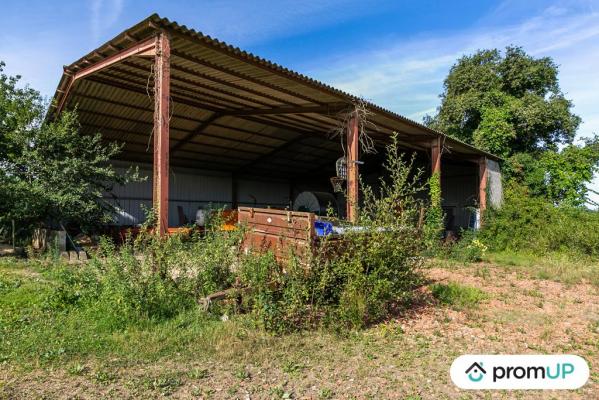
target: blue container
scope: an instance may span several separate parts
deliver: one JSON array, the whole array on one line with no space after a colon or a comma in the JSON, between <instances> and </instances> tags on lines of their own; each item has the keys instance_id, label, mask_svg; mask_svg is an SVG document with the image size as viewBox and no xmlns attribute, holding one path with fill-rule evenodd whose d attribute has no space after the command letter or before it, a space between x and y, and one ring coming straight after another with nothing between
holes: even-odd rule
<instances>
[{"instance_id":1,"label":"blue container","mask_svg":"<svg viewBox=\"0 0 599 400\"><path fill-rule=\"evenodd\" d=\"M332 234L333 230L333 223L317 220L314 223L316 234L318 236L324 236Z\"/></svg>"}]
</instances>

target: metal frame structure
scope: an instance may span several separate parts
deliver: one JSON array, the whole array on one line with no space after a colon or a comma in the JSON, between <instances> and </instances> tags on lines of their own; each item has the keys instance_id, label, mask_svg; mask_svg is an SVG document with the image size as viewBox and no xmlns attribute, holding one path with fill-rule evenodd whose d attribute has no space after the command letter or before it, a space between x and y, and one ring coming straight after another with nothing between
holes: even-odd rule
<instances>
[{"instance_id":1,"label":"metal frame structure","mask_svg":"<svg viewBox=\"0 0 599 400\"><path fill-rule=\"evenodd\" d=\"M124 156L128 161L153 162L153 201L159 233L166 233L168 226L168 191L169 165L227 171L234 177L247 173L291 178L318 172L328 165L332 166L340 151L338 144L328 139L332 130L338 129L340 121L347 120L344 154L348 157L347 218L352 221L357 220L360 122L353 106L360 99L158 16L152 15L74 63L65 68L47 119L56 118L63 110L77 106L84 134L101 131L106 140L121 140L125 142ZM368 134L382 147L393 133L397 134L400 146L430 153L432 173L441 171L441 156L478 161L480 178L479 202L481 210L486 209L486 158L499 160L494 156L371 103L365 103L371 117ZM153 135L153 155L143 150ZM352 112L352 118L344 119L339 116Z\"/></svg>"}]
</instances>

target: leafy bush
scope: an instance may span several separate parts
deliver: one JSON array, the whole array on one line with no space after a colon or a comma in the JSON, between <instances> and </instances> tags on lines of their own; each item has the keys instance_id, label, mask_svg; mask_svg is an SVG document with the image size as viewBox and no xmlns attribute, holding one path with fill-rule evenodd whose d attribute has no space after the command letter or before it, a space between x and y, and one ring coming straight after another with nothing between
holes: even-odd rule
<instances>
[{"instance_id":1,"label":"leafy bush","mask_svg":"<svg viewBox=\"0 0 599 400\"><path fill-rule=\"evenodd\" d=\"M472 230L467 230L462 232L462 236L460 240L450 246L448 249L449 256L454 259L465 262L477 262L482 261L489 247L479 239L476 232Z\"/></svg>"},{"instance_id":2,"label":"leafy bush","mask_svg":"<svg viewBox=\"0 0 599 400\"><path fill-rule=\"evenodd\" d=\"M236 248L241 232L225 232L210 228L205 235L188 238L178 235L161 238L144 230L135 240L131 239L118 248L108 240L102 240L99 250L89 263L78 267L59 264L51 268L50 273L56 283L45 301L47 308L59 310L77 306L96 316L97 323L103 325L108 329L119 329L145 321L168 319L196 305L197 300L213 292L227 288L233 284L232 266L237 262Z\"/></svg>"},{"instance_id":3,"label":"leafy bush","mask_svg":"<svg viewBox=\"0 0 599 400\"><path fill-rule=\"evenodd\" d=\"M505 189L505 201L501 208L496 210L488 210L483 227L479 235L480 239L494 251L513 250L524 250L539 254L543 254L547 252L560 252L590 256L599 256L599 213L582 207L556 206L541 198L529 196L526 189L513 183Z\"/></svg>"},{"instance_id":4,"label":"leafy bush","mask_svg":"<svg viewBox=\"0 0 599 400\"><path fill-rule=\"evenodd\" d=\"M97 298L99 291L99 280L94 270L90 268L77 268L59 263L56 267L51 270L49 275L57 282L52 291L48 293L44 302L46 308L60 310L81 304L87 301L91 301Z\"/></svg>"},{"instance_id":5,"label":"leafy bush","mask_svg":"<svg viewBox=\"0 0 599 400\"><path fill-rule=\"evenodd\" d=\"M360 211L358 228L349 227L340 241L327 237L320 242L315 254L310 261L294 259L282 270L269 255L247 260L242 264L241 281L251 289L251 294L246 297L244 306L249 307L262 325L268 329L279 332L305 328L319 324L336 329L359 328L384 318L397 307L409 301L414 287L420 280L418 272L421 262L420 256L424 245L422 228L419 224L421 205L415 199L416 194L423 189L420 172L412 169L413 160L404 160L397 150L397 146L393 144L388 147L386 164L387 177L381 179L379 193L362 183L364 206Z\"/></svg>"}]
</instances>

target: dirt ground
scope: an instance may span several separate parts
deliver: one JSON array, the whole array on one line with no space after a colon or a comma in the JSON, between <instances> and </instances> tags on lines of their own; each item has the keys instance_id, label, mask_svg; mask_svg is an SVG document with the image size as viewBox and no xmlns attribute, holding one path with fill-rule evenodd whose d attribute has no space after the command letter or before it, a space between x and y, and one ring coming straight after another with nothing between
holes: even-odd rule
<instances>
[{"instance_id":1,"label":"dirt ground","mask_svg":"<svg viewBox=\"0 0 599 400\"><path fill-rule=\"evenodd\" d=\"M431 282L454 282L479 288L488 294L487 299L477 306L459 310L437 304L427 287L420 291L421 302L407 314L359 333L343 337L317 332L280 337L243 335L242 331L220 345L220 355L208 357L201 354L183 354L154 362L134 362L85 360L80 365L17 371L0 364L0 397L24 399L39 398L150 398L165 396L173 398L256 399L285 398L311 399L364 398L381 399L466 399L485 398L599 399L599 292L597 287L584 283L568 286L557 282L536 279L492 265L475 265L435 267L425 271ZM457 389L449 379L449 366L458 355L479 353L523 354L548 353L576 354L585 358L591 367L591 378L583 388L575 391L466 391Z\"/></svg>"}]
</instances>

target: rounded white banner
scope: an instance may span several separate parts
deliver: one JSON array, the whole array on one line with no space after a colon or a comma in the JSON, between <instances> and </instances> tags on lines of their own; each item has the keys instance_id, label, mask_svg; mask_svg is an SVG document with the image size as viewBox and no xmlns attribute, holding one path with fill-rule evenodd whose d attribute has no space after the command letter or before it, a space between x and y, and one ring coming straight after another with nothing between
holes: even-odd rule
<instances>
[{"instance_id":1,"label":"rounded white banner","mask_svg":"<svg viewBox=\"0 0 599 400\"><path fill-rule=\"evenodd\" d=\"M587 362L581 357L574 355L463 355L454 360L450 369L451 378L455 385L463 389L577 389L581 387L587 382L590 372Z\"/></svg>"}]
</instances>

